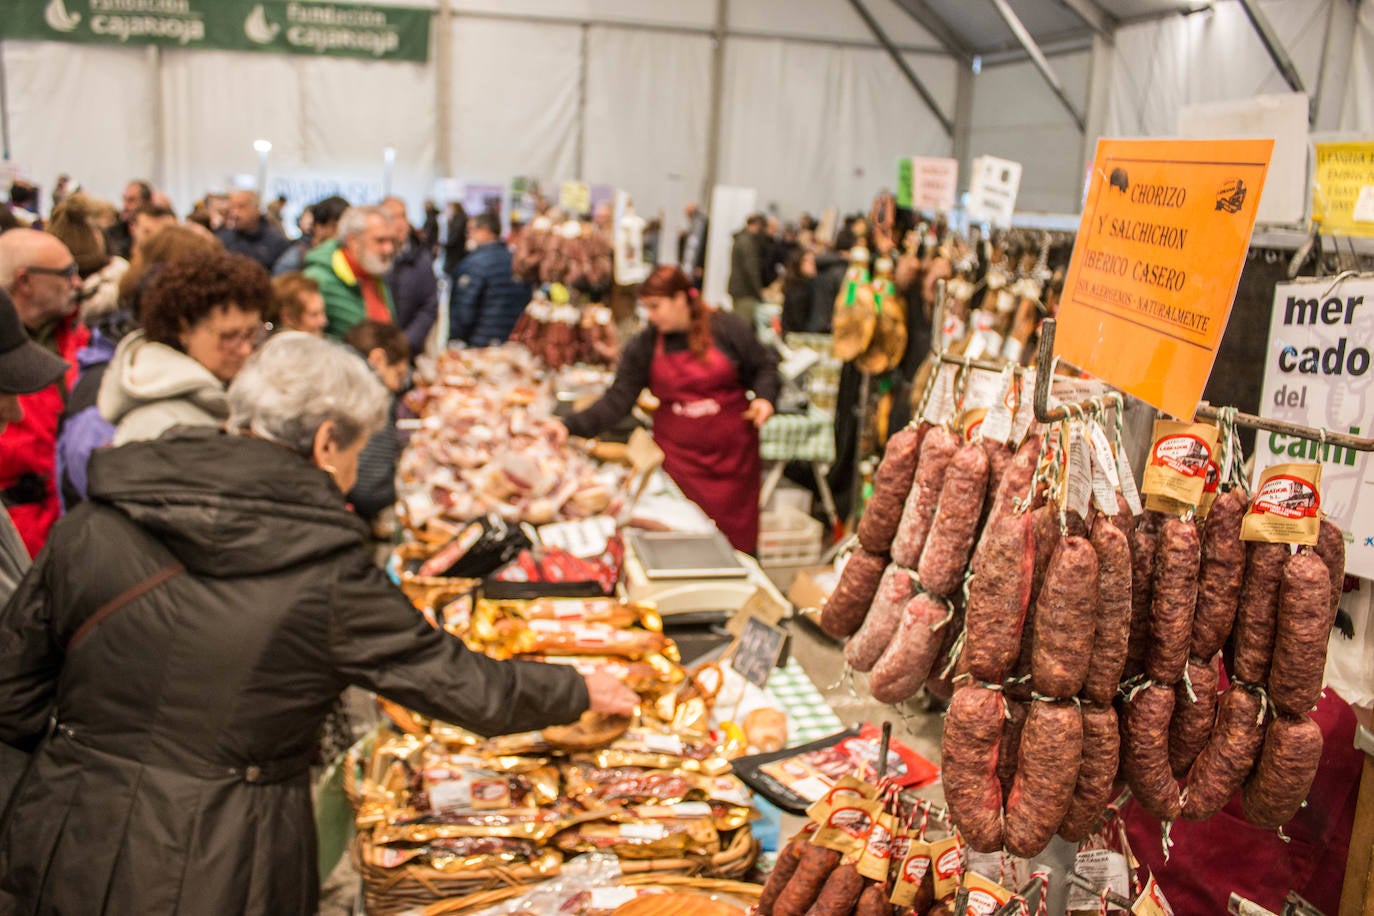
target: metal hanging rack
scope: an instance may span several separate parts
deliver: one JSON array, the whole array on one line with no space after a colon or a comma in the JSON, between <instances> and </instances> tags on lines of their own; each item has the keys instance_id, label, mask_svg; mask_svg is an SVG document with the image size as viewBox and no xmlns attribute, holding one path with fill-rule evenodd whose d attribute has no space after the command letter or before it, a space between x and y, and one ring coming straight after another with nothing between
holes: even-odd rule
<instances>
[{"instance_id":1,"label":"metal hanging rack","mask_svg":"<svg viewBox=\"0 0 1374 916\"><path fill-rule=\"evenodd\" d=\"M1276 433L1361 452L1374 452L1374 437L1363 437L1271 419L1238 411L1234 416L1234 422L1239 426ZM1045 370L1036 373L1034 392L1034 414L1037 421L1046 424L1059 422L1068 418L1071 412L1089 406L1072 404L1053 407L1049 404L1056 322L1055 318L1046 318L1041 325L1037 365ZM1204 401L1199 403L1195 415L1197 419L1216 420L1222 410Z\"/></svg>"}]
</instances>

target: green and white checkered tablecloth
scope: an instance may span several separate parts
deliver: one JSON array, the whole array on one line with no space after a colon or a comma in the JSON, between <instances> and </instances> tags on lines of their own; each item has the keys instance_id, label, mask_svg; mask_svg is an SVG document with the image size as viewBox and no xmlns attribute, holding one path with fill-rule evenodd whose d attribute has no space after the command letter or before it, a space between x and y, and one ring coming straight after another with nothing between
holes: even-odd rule
<instances>
[{"instance_id":1,"label":"green and white checkered tablecloth","mask_svg":"<svg viewBox=\"0 0 1374 916\"><path fill-rule=\"evenodd\" d=\"M817 740L843 730L844 726L795 658L789 658L785 667L775 670L769 678L766 691L787 716L789 728L788 745L795 746Z\"/></svg>"},{"instance_id":2,"label":"green and white checkered tablecloth","mask_svg":"<svg viewBox=\"0 0 1374 916\"><path fill-rule=\"evenodd\" d=\"M760 453L764 461L800 461L826 463L833 463L835 456L834 427L830 415L812 405L806 414L774 414L760 430Z\"/></svg>"}]
</instances>

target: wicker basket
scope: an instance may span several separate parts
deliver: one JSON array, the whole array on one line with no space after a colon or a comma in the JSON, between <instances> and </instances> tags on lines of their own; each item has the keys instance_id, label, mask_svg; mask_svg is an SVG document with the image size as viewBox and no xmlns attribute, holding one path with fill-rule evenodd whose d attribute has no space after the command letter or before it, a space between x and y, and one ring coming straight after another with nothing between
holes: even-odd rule
<instances>
[{"instance_id":1,"label":"wicker basket","mask_svg":"<svg viewBox=\"0 0 1374 916\"><path fill-rule=\"evenodd\" d=\"M420 865L385 868L370 864L371 836L364 832L355 839L354 861L361 878L367 913L371 916L396 916L410 908L434 905L445 900L514 889L508 896L513 896L535 881L555 876L557 869L543 875L529 866L497 868L453 874ZM738 878L747 873L757 860L760 847L746 825L736 831L727 847L716 855L667 859L621 860L620 867L627 880L635 878L644 883L652 883L667 876L682 875L695 877ZM498 897L485 905L490 905L508 897Z\"/></svg>"},{"instance_id":2,"label":"wicker basket","mask_svg":"<svg viewBox=\"0 0 1374 916\"><path fill-rule=\"evenodd\" d=\"M464 896L505 887L523 887L531 883L557 874L557 869L547 872L525 865L466 871L458 873L443 872L425 865L405 865L393 868L385 868L371 863L372 836L366 831L357 834L353 849L354 864L361 878L366 910L369 916L394 916L412 908L427 906L438 900L450 897Z\"/></svg>"},{"instance_id":3,"label":"wicker basket","mask_svg":"<svg viewBox=\"0 0 1374 916\"><path fill-rule=\"evenodd\" d=\"M406 561L414 559L426 559L435 552L435 545L412 541L398 546L392 551L392 561L388 564L392 569L401 589L413 603L422 603L427 607L432 607L432 600L436 591L455 595L461 592L473 592L482 584L480 579L420 576L405 572Z\"/></svg>"},{"instance_id":4,"label":"wicker basket","mask_svg":"<svg viewBox=\"0 0 1374 916\"><path fill-rule=\"evenodd\" d=\"M728 894L742 900L757 901L762 891L762 885L724 879L703 878L679 875L641 874L623 876L617 884L628 887L654 885L713 893ZM524 891L524 887L508 887L435 903L423 910L423 916L464 916L498 904L517 896Z\"/></svg>"}]
</instances>

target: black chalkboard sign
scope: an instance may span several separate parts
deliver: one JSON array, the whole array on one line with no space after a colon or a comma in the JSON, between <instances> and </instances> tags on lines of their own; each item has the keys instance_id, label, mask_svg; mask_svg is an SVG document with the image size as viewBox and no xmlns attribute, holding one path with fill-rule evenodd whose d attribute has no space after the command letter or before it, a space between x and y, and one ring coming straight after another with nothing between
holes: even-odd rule
<instances>
[{"instance_id":1,"label":"black chalkboard sign","mask_svg":"<svg viewBox=\"0 0 1374 916\"><path fill-rule=\"evenodd\" d=\"M730 664L735 671L748 681L761 688L765 686L773 670L783 658L789 636L783 629L770 625L755 617L749 617L731 655Z\"/></svg>"}]
</instances>

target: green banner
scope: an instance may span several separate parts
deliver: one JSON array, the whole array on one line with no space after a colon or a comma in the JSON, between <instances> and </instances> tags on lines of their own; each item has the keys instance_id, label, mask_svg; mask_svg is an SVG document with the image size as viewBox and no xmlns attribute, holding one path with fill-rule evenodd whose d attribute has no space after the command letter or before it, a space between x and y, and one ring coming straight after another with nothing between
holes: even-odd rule
<instances>
[{"instance_id":1,"label":"green banner","mask_svg":"<svg viewBox=\"0 0 1374 916\"><path fill-rule=\"evenodd\" d=\"M913 161L909 156L898 159L898 175L896 187L896 206L900 208L911 209L913 204Z\"/></svg>"},{"instance_id":2,"label":"green banner","mask_svg":"<svg viewBox=\"0 0 1374 916\"><path fill-rule=\"evenodd\" d=\"M428 55L431 9L322 2L315 0L2 0L7 8L0 20L0 38L169 47L355 57L384 60L425 61Z\"/></svg>"}]
</instances>

